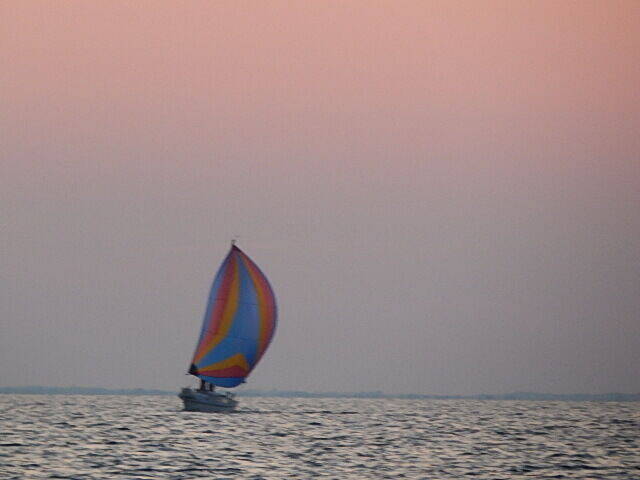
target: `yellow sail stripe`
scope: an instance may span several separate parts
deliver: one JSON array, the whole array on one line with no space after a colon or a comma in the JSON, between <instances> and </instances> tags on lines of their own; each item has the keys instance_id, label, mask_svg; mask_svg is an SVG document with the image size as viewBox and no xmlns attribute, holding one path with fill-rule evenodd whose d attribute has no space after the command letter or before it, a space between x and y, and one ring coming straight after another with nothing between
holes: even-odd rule
<instances>
[{"instance_id":1,"label":"yellow sail stripe","mask_svg":"<svg viewBox=\"0 0 640 480\"><path fill-rule=\"evenodd\" d=\"M194 360L196 364L214 348L226 337L232 325L234 317L239 305L240 283L239 266L239 262L234 262L233 276L228 299L223 311L222 318L218 331L209 341Z\"/></svg>"},{"instance_id":2,"label":"yellow sail stripe","mask_svg":"<svg viewBox=\"0 0 640 480\"><path fill-rule=\"evenodd\" d=\"M207 366L202 367L198 370L204 371L211 370L219 370L236 366L240 367L247 372L249 370L249 366L245 356L241 352L226 359L212 364Z\"/></svg>"}]
</instances>

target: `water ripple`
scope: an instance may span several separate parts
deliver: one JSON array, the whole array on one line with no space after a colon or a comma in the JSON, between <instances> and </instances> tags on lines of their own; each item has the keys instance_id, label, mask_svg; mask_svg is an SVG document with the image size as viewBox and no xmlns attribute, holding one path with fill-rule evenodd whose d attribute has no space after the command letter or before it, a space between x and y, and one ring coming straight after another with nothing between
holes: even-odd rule
<instances>
[{"instance_id":1,"label":"water ripple","mask_svg":"<svg viewBox=\"0 0 640 480\"><path fill-rule=\"evenodd\" d=\"M113 478L142 479L249 478L253 479L316 478L485 478L502 479L525 478L570 478L627 479L640 477L640 405L636 403L593 403L496 401L243 398L238 412L225 414L202 414L181 411L178 398L158 396L48 396L0 395L0 479L96 479Z\"/></svg>"}]
</instances>

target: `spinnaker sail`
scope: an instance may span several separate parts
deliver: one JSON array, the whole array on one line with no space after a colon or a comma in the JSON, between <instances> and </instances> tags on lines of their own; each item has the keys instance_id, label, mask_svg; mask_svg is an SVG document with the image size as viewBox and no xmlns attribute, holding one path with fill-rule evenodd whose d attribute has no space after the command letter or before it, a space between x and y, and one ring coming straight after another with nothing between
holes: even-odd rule
<instances>
[{"instance_id":1,"label":"spinnaker sail","mask_svg":"<svg viewBox=\"0 0 640 480\"><path fill-rule=\"evenodd\" d=\"M217 386L229 388L241 384L255 367L267 349L275 332L277 317L276 300L272 289L266 277L252 260L233 243L231 249L219 269L212 286L197 346L190 366L189 373Z\"/></svg>"}]
</instances>

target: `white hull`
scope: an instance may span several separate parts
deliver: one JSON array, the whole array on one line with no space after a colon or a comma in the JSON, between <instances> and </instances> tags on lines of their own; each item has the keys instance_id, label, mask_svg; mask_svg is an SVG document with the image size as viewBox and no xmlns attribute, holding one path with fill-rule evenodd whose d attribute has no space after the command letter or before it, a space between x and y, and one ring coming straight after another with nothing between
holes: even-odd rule
<instances>
[{"instance_id":1,"label":"white hull","mask_svg":"<svg viewBox=\"0 0 640 480\"><path fill-rule=\"evenodd\" d=\"M185 411L208 412L224 412L233 411L238 403L231 394L221 394L207 391L193 390L190 388L183 388L181 392L178 396L183 400Z\"/></svg>"}]
</instances>

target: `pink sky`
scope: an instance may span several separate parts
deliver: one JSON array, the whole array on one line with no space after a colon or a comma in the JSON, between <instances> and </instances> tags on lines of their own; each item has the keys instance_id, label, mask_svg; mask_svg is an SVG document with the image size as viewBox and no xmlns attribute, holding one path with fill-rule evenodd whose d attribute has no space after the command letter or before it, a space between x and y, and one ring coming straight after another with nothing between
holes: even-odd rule
<instances>
[{"instance_id":1,"label":"pink sky","mask_svg":"<svg viewBox=\"0 0 640 480\"><path fill-rule=\"evenodd\" d=\"M454 139L467 138L460 149L500 142L503 148L519 149L524 143L538 145L569 137L590 143L598 132L611 132L595 146L608 152L621 144L639 146L635 129L640 109L639 9L633 0L626 2L217 2L2 2L2 102L12 137L43 137L42 142L59 140L83 145L119 142L186 143L206 146L223 144L233 151L249 141L259 148L296 153L311 148L327 149L339 164L347 161L345 150L383 142L412 149L418 154L432 150L441 155ZM389 165L370 165L365 157L347 160L356 168L367 166L388 171ZM295 168L296 160L284 158L274 167ZM393 168L412 168L393 161Z\"/></svg>"}]
</instances>

